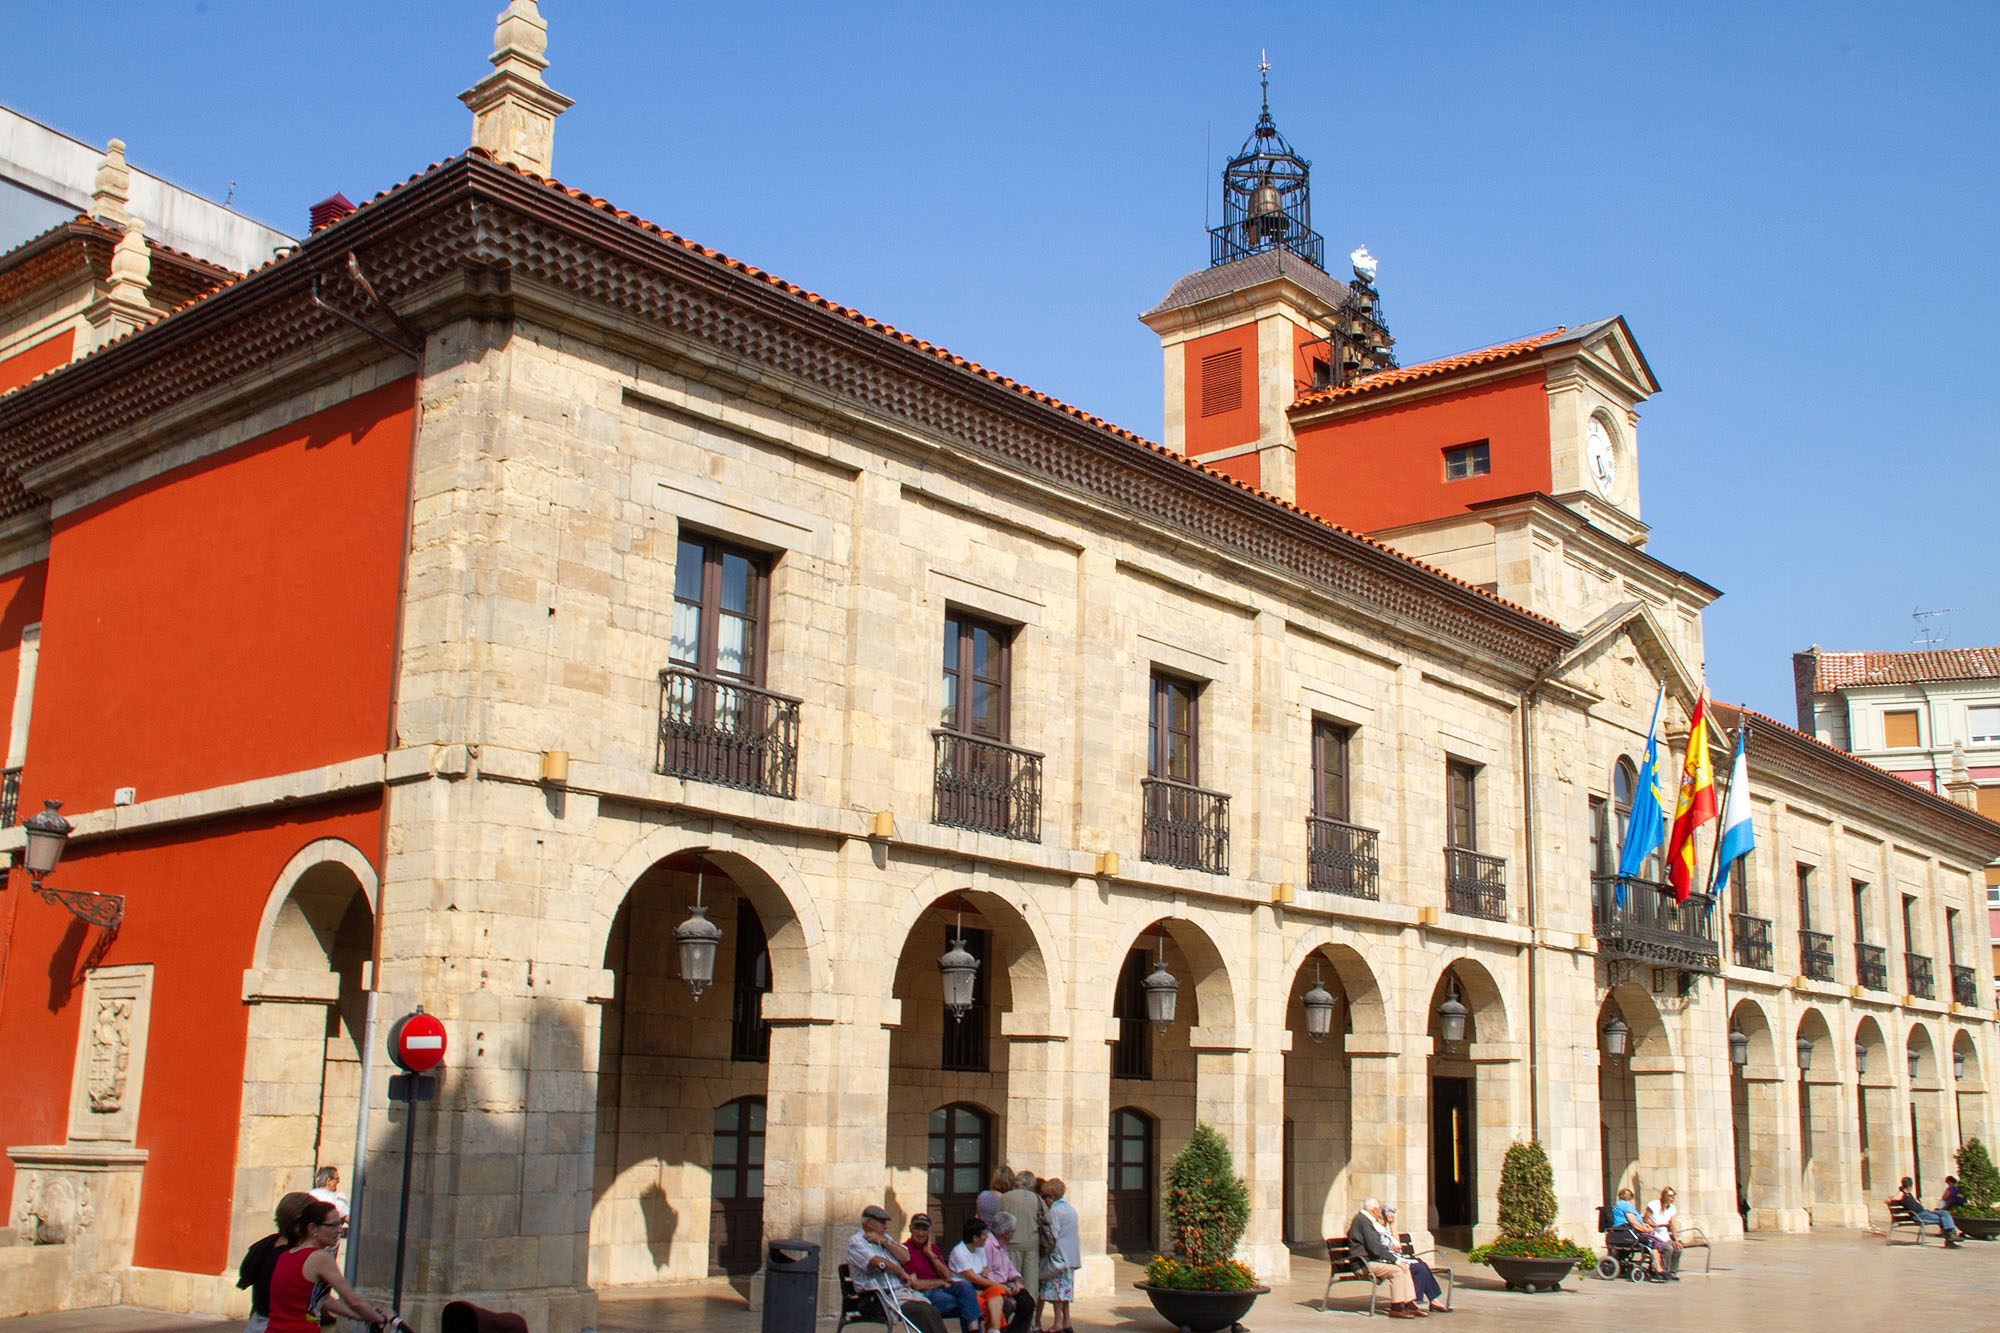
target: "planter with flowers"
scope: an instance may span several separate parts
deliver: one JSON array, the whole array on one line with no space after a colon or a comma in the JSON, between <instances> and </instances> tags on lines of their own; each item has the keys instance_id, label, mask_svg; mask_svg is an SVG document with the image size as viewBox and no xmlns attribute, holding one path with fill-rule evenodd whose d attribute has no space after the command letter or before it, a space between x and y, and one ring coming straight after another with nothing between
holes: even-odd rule
<instances>
[{"instance_id":1,"label":"planter with flowers","mask_svg":"<svg viewBox=\"0 0 2000 1333\"><path fill-rule=\"evenodd\" d=\"M1247 1225L1249 1210L1246 1184L1234 1173L1231 1155L1221 1135L1210 1126L1201 1123L1168 1165L1166 1211L1170 1252L1154 1257L1138 1289L1145 1292L1157 1312L1182 1333L1212 1333L1237 1327L1259 1296L1267 1292L1248 1267L1231 1257Z\"/></svg>"},{"instance_id":2,"label":"planter with flowers","mask_svg":"<svg viewBox=\"0 0 2000 1333\"><path fill-rule=\"evenodd\" d=\"M1559 1290L1562 1279L1579 1263L1587 1267L1595 1262L1595 1251L1558 1236L1553 1229L1557 1208L1551 1168L1540 1144L1533 1140L1513 1142L1504 1156L1498 1193L1500 1238L1474 1249L1467 1255L1470 1262L1489 1265L1501 1276L1509 1289L1529 1292Z\"/></svg>"}]
</instances>

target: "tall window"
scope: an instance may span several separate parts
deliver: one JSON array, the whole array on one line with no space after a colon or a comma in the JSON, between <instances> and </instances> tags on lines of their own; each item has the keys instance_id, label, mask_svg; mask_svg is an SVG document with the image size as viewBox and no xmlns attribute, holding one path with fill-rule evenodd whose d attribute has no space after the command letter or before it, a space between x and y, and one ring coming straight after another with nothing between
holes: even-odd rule
<instances>
[{"instance_id":1,"label":"tall window","mask_svg":"<svg viewBox=\"0 0 2000 1333\"><path fill-rule=\"evenodd\" d=\"M1601 877L1613 874L1615 870L1615 859L1611 843L1610 830L1611 826L1608 802L1603 797L1590 797L1589 804L1592 875Z\"/></svg>"},{"instance_id":2,"label":"tall window","mask_svg":"<svg viewBox=\"0 0 2000 1333\"><path fill-rule=\"evenodd\" d=\"M1730 898L1730 910L1739 915L1750 915L1750 909L1747 888L1747 865L1748 857L1740 857L1731 865L1729 886Z\"/></svg>"},{"instance_id":3,"label":"tall window","mask_svg":"<svg viewBox=\"0 0 2000 1333\"><path fill-rule=\"evenodd\" d=\"M1002 626L953 611L946 619L942 655L943 697L939 726L948 730L1000 741L1008 740L1009 631Z\"/></svg>"},{"instance_id":4,"label":"tall window","mask_svg":"<svg viewBox=\"0 0 2000 1333\"><path fill-rule=\"evenodd\" d=\"M1315 719L1313 723L1312 744L1313 779L1312 812L1317 817L1345 822L1350 819L1349 779L1350 729L1327 720Z\"/></svg>"},{"instance_id":5,"label":"tall window","mask_svg":"<svg viewBox=\"0 0 2000 1333\"><path fill-rule=\"evenodd\" d=\"M1193 681L1156 672L1151 681L1148 776L1192 784L1199 782L1198 747L1198 687Z\"/></svg>"},{"instance_id":6,"label":"tall window","mask_svg":"<svg viewBox=\"0 0 2000 1333\"><path fill-rule=\"evenodd\" d=\"M1867 883L1859 880L1851 880L1851 890L1854 937L1857 943L1867 941L1866 916L1866 899Z\"/></svg>"},{"instance_id":7,"label":"tall window","mask_svg":"<svg viewBox=\"0 0 2000 1333\"><path fill-rule=\"evenodd\" d=\"M1118 1021L1118 1037L1113 1050L1112 1073L1114 1077L1132 1079L1150 1079L1153 1029L1147 1018L1143 979L1151 969L1151 956L1146 950L1134 949L1128 953L1119 978L1114 1005L1114 1015Z\"/></svg>"},{"instance_id":8,"label":"tall window","mask_svg":"<svg viewBox=\"0 0 2000 1333\"><path fill-rule=\"evenodd\" d=\"M944 1014L942 1034L941 1068L955 1071L984 1072L989 1069L988 1040L989 1016L990 935L986 930L968 927L961 930L955 926L946 928L940 953L951 949L951 940L963 934L966 949L979 961L973 987L972 1004L962 1017L955 1020L947 1009Z\"/></svg>"},{"instance_id":9,"label":"tall window","mask_svg":"<svg viewBox=\"0 0 2000 1333\"><path fill-rule=\"evenodd\" d=\"M762 652L767 596L766 562L762 556L712 540L683 536L678 543L675 571L675 601L670 648L670 663L696 672L755 685L761 683L763 670Z\"/></svg>"},{"instance_id":10,"label":"tall window","mask_svg":"<svg viewBox=\"0 0 2000 1333\"><path fill-rule=\"evenodd\" d=\"M1469 851L1477 850L1476 790L1478 766L1454 760L1447 763L1447 844L1451 847Z\"/></svg>"},{"instance_id":11,"label":"tall window","mask_svg":"<svg viewBox=\"0 0 2000 1333\"><path fill-rule=\"evenodd\" d=\"M1946 928L1948 955L1948 961L1953 966L1957 966L1959 961L1958 935L1959 931L1959 913L1957 909L1946 908Z\"/></svg>"},{"instance_id":12,"label":"tall window","mask_svg":"<svg viewBox=\"0 0 2000 1333\"><path fill-rule=\"evenodd\" d=\"M1806 930L1813 929L1812 895L1813 889L1814 867L1803 863L1797 863L1796 870L1797 896L1800 928Z\"/></svg>"},{"instance_id":13,"label":"tall window","mask_svg":"<svg viewBox=\"0 0 2000 1333\"><path fill-rule=\"evenodd\" d=\"M736 923L731 1039L731 1058L736 1061L767 1062L769 1057L770 1027L761 1014L761 997L771 990L771 968L766 936L754 907L746 899L739 899Z\"/></svg>"},{"instance_id":14,"label":"tall window","mask_svg":"<svg viewBox=\"0 0 2000 1333\"><path fill-rule=\"evenodd\" d=\"M1921 952L1916 925L1916 898L1911 895L1903 895L1901 902L1904 946L1906 952L1915 953Z\"/></svg>"}]
</instances>

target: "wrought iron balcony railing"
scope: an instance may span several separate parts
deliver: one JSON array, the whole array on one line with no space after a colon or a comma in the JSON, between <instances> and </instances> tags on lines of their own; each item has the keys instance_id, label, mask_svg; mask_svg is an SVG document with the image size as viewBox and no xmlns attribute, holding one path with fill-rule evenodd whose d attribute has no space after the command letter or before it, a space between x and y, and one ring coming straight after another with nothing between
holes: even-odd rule
<instances>
[{"instance_id":1,"label":"wrought iron balcony railing","mask_svg":"<svg viewBox=\"0 0 2000 1333\"><path fill-rule=\"evenodd\" d=\"M11 827L16 823L22 768L11 767L0 771L0 828Z\"/></svg>"},{"instance_id":2,"label":"wrought iron balcony railing","mask_svg":"<svg viewBox=\"0 0 2000 1333\"><path fill-rule=\"evenodd\" d=\"M661 774L792 799L796 794L800 699L678 668L660 671L661 701L657 767Z\"/></svg>"},{"instance_id":3,"label":"wrought iron balcony railing","mask_svg":"<svg viewBox=\"0 0 2000 1333\"><path fill-rule=\"evenodd\" d=\"M1976 970L1968 966L1954 964L1950 967L1954 1002L1967 1007L1980 1007L1979 1001Z\"/></svg>"},{"instance_id":4,"label":"wrought iron balcony railing","mask_svg":"<svg viewBox=\"0 0 2000 1333\"><path fill-rule=\"evenodd\" d=\"M1020 841L1039 842L1041 829L1041 787L1043 755L997 741L946 730L934 730L934 824L993 833Z\"/></svg>"},{"instance_id":5,"label":"wrought iron balcony railing","mask_svg":"<svg viewBox=\"0 0 2000 1333\"><path fill-rule=\"evenodd\" d=\"M1904 956L1907 986L1909 994L1918 998L1931 999L1935 998L1935 985L1932 959L1927 956L1906 952Z\"/></svg>"},{"instance_id":6,"label":"wrought iron balcony railing","mask_svg":"<svg viewBox=\"0 0 2000 1333\"><path fill-rule=\"evenodd\" d=\"M1448 846L1444 851L1446 899L1447 910L1458 914L1496 921L1506 920L1506 862L1504 858Z\"/></svg>"},{"instance_id":7,"label":"wrought iron balcony railing","mask_svg":"<svg viewBox=\"0 0 2000 1333\"><path fill-rule=\"evenodd\" d=\"M1221 874L1228 873L1229 829L1229 796L1168 779L1148 778L1142 780L1143 819L1142 832L1142 858L1151 862Z\"/></svg>"},{"instance_id":8,"label":"wrought iron balcony railing","mask_svg":"<svg viewBox=\"0 0 2000 1333\"><path fill-rule=\"evenodd\" d=\"M1733 958L1737 966L1767 971L1772 970L1773 960L1772 922L1765 918L1739 913L1731 913L1730 924Z\"/></svg>"},{"instance_id":9,"label":"wrought iron balcony railing","mask_svg":"<svg viewBox=\"0 0 2000 1333\"><path fill-rule=\"evenodd\" d=\"M1855 948L1858 984L1867 989L1885 993L1888 989L1887 968L1887 952L1885 947L1857 941Z\"/></svg>"},{"instance_id":10,"label":"wrought iron balcony railing","mask_svg":"<svg viewBox=\"0 0 2000 1333\"><path fill-rule=\"evenodd\" d=\"M1371 900L1379 900L1378 831L1327 818L1308 817L1308 889Z\"/></svg>"},{"instance_id":11,"label":"wrought iron balcony railing","mask_svg":"<svg viewBox=\"0 0 2000 1333\"><path fill-rule=\"evenodd\" d=\"M1622 879L1617 875L1593 876L1593 932L1608 955L1711 974L1719 971L1719 949L1714 930L1713 899L1707 894L1691 894L1686 903L1677 903L1667 886L1636 878Z\"/></svg>"},{"instance_id":12,"label":"wrought iron balcony railing","mask_svg":"<svg viewBox=\"0 0 2000 1333\"><path fill-rule=\"evenodd\" d=\"M1803 929L1799 932L1800 966L1801 974L1812 980L1831 982L1834 978L1833 937L1829 934Z\"/></svg>"}]
</instances>

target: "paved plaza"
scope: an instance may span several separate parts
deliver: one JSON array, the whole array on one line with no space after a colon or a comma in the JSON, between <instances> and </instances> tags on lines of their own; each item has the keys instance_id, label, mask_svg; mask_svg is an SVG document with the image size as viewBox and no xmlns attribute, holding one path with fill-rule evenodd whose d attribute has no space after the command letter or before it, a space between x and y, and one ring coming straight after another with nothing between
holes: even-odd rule
<instances>
[{"instance_id":1,"label":"paved plaza","mask_svg":"<svg viewBox=\"0 0 2000 1333\"><path fill-rule=\"evenodd\" d=\"M1703 1276L1700 1252L1691 1253L1692 1272L1678 1285L1653 1285L1572 1278L1560 1293L1530 1296L1506 1292L1487 1270L1454 1265L1461 1278L1454 1313L1436 1317L1438 1333L1462 1333L1534 1323L1546 1331L1669 1328L1694 1333L1753 1328L1759 1333L1837 1330L2000 1330L2000 1242L1947 1252L1934 1241L1920 1248L1903 1240L1887 1246L1878 1235L1855 1231L1824 1231L1812 1234L1758 1237L1718 1250L1713 1273ZM607 1331L672 1330L690 1333L757 1333L762 1323L733 1286L719 1281L604 1295L600 1302L600 1328ZM1366 1318L1369 1291L1358 1281L1335 1287L1332 1313L1319 1311L1325 1269L1299 1259L1296 1279L1261 1298L1246 1326L1253 1333L1330 1333ZM0 1319L0 1333L236 1333L239 1323L122 1308ZM1078 1305L1074 1322L1079 1330L1132 1330L1136 1333L1170 1333L1132 1284L1140 1270L1120 1264L1120 1295ZM830 1314L820 1325L831 1333Z\"/></svg>"}]
</instances>

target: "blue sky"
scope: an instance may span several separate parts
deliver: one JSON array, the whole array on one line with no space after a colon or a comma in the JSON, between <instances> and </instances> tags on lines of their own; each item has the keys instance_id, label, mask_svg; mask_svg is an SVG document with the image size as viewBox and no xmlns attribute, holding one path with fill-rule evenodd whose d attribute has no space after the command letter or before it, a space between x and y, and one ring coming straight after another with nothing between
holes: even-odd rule
<instances>
[{"instance_id":1,"label":"blue sky","mask_svg":"<svg viewBox=\"0 0 2000 1333\"><path fill-rule=\"evenodd\" d=\"M1725 590L1707 618L1710 683L1716 692L1790 721L1793 649L1911 647L1914 608L1945 608L1952 645L2000 644L1992 539L2000 473L1991 380L2000 351L2000 79L2000 5L1115 4L651 5L549 0L551 84L578 101L557 127L556 175L575 185L1157 439L1161 422L1159 347L1134 316L1207 258L1203 215L1218 169L1255 121L1259 49L1270 50L1274 117L1313 168L1315 221L1333 256L1367 243L1405 363L1616 313L1627 317L1663 385L1639 428L1649 551ZM227 0L46 4L4 0L10 51L0 101L92 143L119 135L137 165L297 232L310 203L339 189L358 200L466 147L470 118L455 96L483 74L499 0L297 6Z\"/></svg>"}]
</instances>

